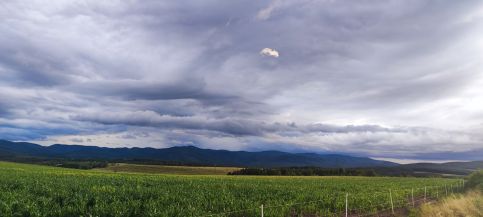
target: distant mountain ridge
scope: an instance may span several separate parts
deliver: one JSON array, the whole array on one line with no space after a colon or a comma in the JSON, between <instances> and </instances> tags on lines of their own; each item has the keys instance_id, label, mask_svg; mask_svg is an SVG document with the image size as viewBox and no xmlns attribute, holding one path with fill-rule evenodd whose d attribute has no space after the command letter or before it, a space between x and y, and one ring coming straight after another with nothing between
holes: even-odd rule
<instances>
[{"instance_id":1,"label":"distant mountain ridge","mask_svg":"<svg viewBox=\"0 0 483 217\"><path fill-rule=\"evenodd\" d=\"M178 163L183 164L215 165L222 166L253 167L305 167L342 168L373 167L388 167L397 166L398 164L392 162L376 160L368 158L334 154L296 153L290 153L278 151L270 151L252 152L203 149L192 146L183 146L160 149L150 148L109 148L93 146L69 145L56 144L49 146L42 146L37 144L22 142L13 142L4 140L0 140L0 157L23 157L54 158L84 160L99 160L118 161L141 160Z\"/></svg>"}]
</instances>

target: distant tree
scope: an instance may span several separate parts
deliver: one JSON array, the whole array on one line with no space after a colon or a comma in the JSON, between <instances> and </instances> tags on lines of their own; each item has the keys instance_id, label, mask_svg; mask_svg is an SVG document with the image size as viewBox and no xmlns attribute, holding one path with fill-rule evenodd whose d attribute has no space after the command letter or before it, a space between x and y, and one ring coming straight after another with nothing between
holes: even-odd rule
<instances>
[{"instance_id":1,"label":"distant tree","mask_svg":"<svg viewBox=\"0 0 483 217\"><path fill-rule=\"evenodd\" d=\"M228 175L264 175L271 176L275 175L278 176L378 176L374 169L346 169L344 168L332 169L313 167L289 167L287 168L246 168L235 171L228 173Z\"/></svg>"}]
</instances>

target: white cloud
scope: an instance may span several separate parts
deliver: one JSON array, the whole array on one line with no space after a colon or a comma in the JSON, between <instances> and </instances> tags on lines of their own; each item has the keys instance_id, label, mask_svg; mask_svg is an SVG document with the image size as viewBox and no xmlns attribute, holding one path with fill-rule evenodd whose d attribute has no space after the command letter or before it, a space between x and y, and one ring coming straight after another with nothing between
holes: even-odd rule
<instances>
[{"instance_id":1,"label":"white cloud","mask_svg":"<svg viewBox=\"0 0 483 217\"><path fill-rule=\"evenodd\" d=\"M260 54L264 56L268 56L278 58L279 56L279 52L271 48L265 48L261 50L260 53Z\"/></svg>"},{"instance_id":2,"label":"white cloud","mask_svg":"<svg viewBox=\"0 0 483 217\"><path fill-rule=\"evenodd\" d=\"M265 20L269 19L273 11L278 7L280 7L281 3L281 1L279 0L272 0L269 5L265 8L264 8L259 11L258 12L256 18L259 20Z\"/></svg>"}]
</instances>

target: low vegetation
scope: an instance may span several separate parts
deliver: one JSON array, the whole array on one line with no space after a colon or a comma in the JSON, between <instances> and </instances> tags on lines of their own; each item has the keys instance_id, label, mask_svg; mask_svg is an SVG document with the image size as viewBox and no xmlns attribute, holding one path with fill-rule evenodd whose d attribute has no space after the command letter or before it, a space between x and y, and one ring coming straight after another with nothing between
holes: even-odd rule
<instances>
[{"instance_id":1,"label":"low vegetation","mask_svg":"<svg viewBox=\"0 0 483 217\"><path fill-rule=\"evenodd\" d=\"M0 162L0 216L112 216L203 216L220 214L215 216L260 216L260 205L264 205L265 216L324 216L344 213L346 194L350 213L366 213L390 209L390 195L395 207L408 205L412 189L416 200L421 200L427 185L427 197L442 196L443 189L434 186L452 186L451 191L458 189L460 180L454 179L432 178L361 177L303 177L253 176L174 175L152 174L120 173L92 170L78 170L34 165Z\"/></svg>"},{"instance_id":2,"label":"low vegetation","mask_svg":"<svg viewBox=\"0 0 483 217\"><path fill-rule=\"evenodd\" d=\"M481 192L475 190L465 194L458 194L450 196L446 198L439 202L432 204L424 204L420 209L419 216L426 217L472 217L479 217L483 216L483 196Z\"/></svg>"},{"instance_id":3,"label":"low vegetation","mask_svg":"<svg viewBox=\"0 0 483 217\"><path fill-rule=\"evenodd\" d=\"M435 203L423 204L419 210L416 214L422 217L467 217L471 216L478 217L483 216L483 170L475 172L468 176L467 181L465 185L466 193L464 194L453 194L448 197L446 197L442 200Z\"/></svg>"}]
</instances>

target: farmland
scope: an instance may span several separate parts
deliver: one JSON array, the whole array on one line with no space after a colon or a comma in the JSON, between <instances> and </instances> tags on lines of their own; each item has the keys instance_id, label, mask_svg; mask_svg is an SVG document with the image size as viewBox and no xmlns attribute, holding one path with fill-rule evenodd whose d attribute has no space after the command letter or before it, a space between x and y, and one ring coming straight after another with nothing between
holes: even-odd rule
<instances>
[{"instance_id":1,"label":"farmland","mask_svg":"<svg viewBox=\"0 0 483 217\"><path fill-rule=\"evenodd\" d=\"M273 177L193 175L179 175L118 173L102 171L90 171L0 162L0 216L210 216L259 216L261 203L263 203L265 216L295 216L314 215L325 216L337 213L342 213L345 208L345 197L347 192L350 212L366 212L390 208L389 189L396 207L406 204L412 188L417 199L424 195L424 189L426 185L428 197L438 197L445 193L448 188L435 188L429 186L453 186L453 191L460 181L455 179L425 178L353 177Z\"/></svg>"},{"instance_id":2,"label":"farmland","mask_svg":"<svg viewBox=\"0 0 483 217\"><path fill-rule=\"evenodd\" d=\"M125 163L113 163L115 164L110 164L106 167L97 169L95 170L114 172L139 173L169 174L184 175L225 175L230 172L241 169L234 167L210 167L178 166L154 165L127 164Z\"/></svg>"}]
</instances>

